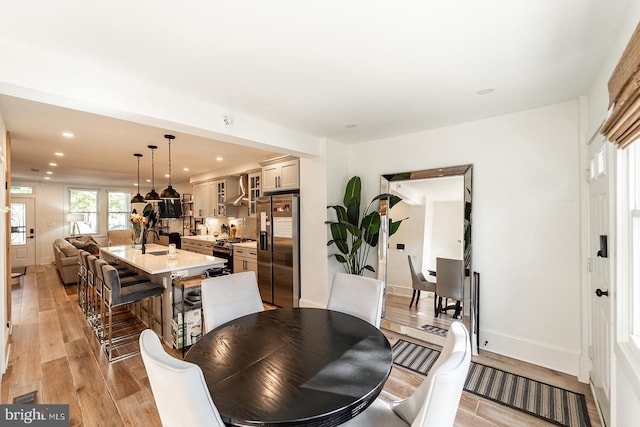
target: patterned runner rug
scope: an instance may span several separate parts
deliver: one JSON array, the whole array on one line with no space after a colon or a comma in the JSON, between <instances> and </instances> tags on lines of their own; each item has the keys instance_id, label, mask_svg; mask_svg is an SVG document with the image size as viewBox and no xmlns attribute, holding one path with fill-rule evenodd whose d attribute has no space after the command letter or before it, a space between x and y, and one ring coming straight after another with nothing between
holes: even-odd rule
<instances>
[{"instance_id":1,"label":"patterned runner rug","mask_svg":"<svg viewBox=\"0 0 640 427\"><path fill-rule=\"evenodd\" d=\"M420 328L425 331L442 337L446 337L447 335L448 330L435 326L427 324L424 325L420 327Z\"/></svg>"},{"instance_id":2,"label":"patterned runner rug","mask_svg":"<svg viewBox=\"0 0 640 427\"><path fill-rule=\"evenodd\" d=\"M535 416L557 425L571 427L587 427L591 426L584 395L490 367L472 361L468 376L464 386L464 390L493 401ZM426 375L441 352L403 340L399 340L393 347L394 363L416 372Z\"/></svg>"}]
</instances>

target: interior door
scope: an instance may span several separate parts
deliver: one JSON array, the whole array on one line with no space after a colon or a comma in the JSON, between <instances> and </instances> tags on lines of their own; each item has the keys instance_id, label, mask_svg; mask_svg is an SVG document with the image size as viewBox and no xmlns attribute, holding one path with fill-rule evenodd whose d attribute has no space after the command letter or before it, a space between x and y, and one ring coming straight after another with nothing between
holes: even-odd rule
<instances>
[{"instance_id":1,"label":"interior door","mask_svg":"<svg viewBox=\"0 0 640 427\"><path fill-rule=\"evenodd\" d=\"M610 402L612 329L611 309L612 303L611 276L610 229L610 183L613 183L613 170L612 165L614 153L614 147L599 137L589 145L589 235L589 276L591 297L592 364L591 380L596 396L597 402L600 408L606 424L610 426Z\"/></svg>"},{"instance_id":2,"label":"interior door","mask_svg":"<svg viewBox=\"0 0 640 427\"><path fill-rule=\"evenodd\" d=\"M24 198L12 197L11 202L11 267L19 267L35 265L35 224L34 199L30 198Z\"/></svg>"}]
</instances>

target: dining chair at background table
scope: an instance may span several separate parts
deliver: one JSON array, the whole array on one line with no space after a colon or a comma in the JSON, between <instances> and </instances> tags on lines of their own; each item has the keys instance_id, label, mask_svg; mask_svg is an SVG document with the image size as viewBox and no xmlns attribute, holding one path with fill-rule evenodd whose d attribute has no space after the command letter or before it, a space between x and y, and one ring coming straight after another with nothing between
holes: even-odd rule
<instances>
[{"instance_id":1,"label":"dining chair at background table","mask_svg":"<svg viewBox=\"0 0 640 427\"><path fill-rule=\"evenodd\" d=\"M351 274L336 272L333 277L331 289L326 309L338 311L356 316L367 321L379 329L381 319L383 299L383 282L372 278Z\"/></svg>"},{"instance_id":2,"label":"dining chair at background table","mask_svg":"<svg viewBox=\"0 0 640 427\"><path fill-rule=\"evenodd\" d=\"M438 302L435 314L437 318L440 313L455 309L453 318L459 318L461 310L461 302L463 298L464 272L462 260L445 258L436 258L436 272L437 276L436 291ZM448 305L448 298L456 302L452 305ZM444 307L442 303L443 297L445 300Z\"/></svg>"},{"instance_id":3,"label":"dining chair at background table","mask_svg":"<svg viewBox=\"0 0 640 427\"><path fill-rule=\"evenodd\" d=\"M428 373L427 377L411 396L403 400L389 404L378 398L366 409L359 415L343 424L346 427L402 427L453 426L457 412L463 388L471 364L471 352L469 336L466 327L460 322L456 321L451 324L445 344L440 355Z\"/></svg>"},{"instance_id":4,"label":"dining chair at background table","mask_svg":"<svg viewBox=\"0 0 640 427\"><path fill-rule=\"evenodd\" d=\"M163 427L202 426L225 426L207 388L202 371L197 365L177 359L167 354L157 336L152 330L148 329L142 332L139 339L140 351Z\"/></svg>"},{"instance_id":5,"label":"dining chair at background table","mask_svg":"<svg viewBox=\"0 0 640 427\"><path fill-rule=\"evenodd\" d=\"M210 331L227 322L245 315L263 311L264 307L260 295L255 273L251 271L213 277L203 280L201 284L201 294L205 333Z\"/></svg>"},{"instance_id":6,"label":"dining chair at background table","mask_svg":"<svg viewBox=\"0 0 640 427\"><path fill-rule=\"evenodd\" d=\"M408 260L412 281L412 285L413 291L412 296L409 307L411 308L415 299L415 304L417 308L420 298L420 291L429 291L434 293L434 314L436 311L437 305L436 282L432 282L426 279L423 273L415 270L414 256L408 255ZM417 298L415 297L417 292Z\"/></svg>"}]
</instances>

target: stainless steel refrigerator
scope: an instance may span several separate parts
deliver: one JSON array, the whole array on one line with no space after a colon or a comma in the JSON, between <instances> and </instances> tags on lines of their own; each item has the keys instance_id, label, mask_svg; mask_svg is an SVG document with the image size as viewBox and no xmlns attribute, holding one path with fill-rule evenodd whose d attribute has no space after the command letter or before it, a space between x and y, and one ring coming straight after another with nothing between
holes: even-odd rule
<instances>
[{"instance_id":1,"label":"stainless steel refrigerator","mask_svg":"<svg viewBox=\"0 0 640 427\"><path fill-rule=\"evenodd\" d=\"M299 194L283 194L257 198L256 208L258 235L258 282L262 301L281 307L298 307L300 295L299 248Z\"/></svg>"}]
</instances>

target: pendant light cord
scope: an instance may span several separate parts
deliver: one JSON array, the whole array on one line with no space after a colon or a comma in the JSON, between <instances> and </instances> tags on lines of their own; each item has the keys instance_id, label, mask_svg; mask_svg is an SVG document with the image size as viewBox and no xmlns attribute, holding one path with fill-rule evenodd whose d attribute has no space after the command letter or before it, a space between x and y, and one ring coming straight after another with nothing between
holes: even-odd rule
<instances>
[{"instance_id":1,"label":"pendant light cord","mask_svg":"<svg viewBox=\"0 0 640 427\"><path fill-rule=\"evenodd\" d=\"M168 139L169 143L169 160L168 164L169 168L169 180L168 185L171 186L172 184L172 180L171 161L171 139Z\"/></svg>"}]
</instances>

